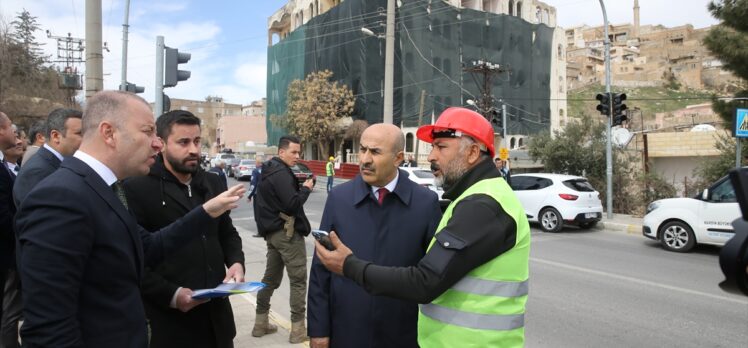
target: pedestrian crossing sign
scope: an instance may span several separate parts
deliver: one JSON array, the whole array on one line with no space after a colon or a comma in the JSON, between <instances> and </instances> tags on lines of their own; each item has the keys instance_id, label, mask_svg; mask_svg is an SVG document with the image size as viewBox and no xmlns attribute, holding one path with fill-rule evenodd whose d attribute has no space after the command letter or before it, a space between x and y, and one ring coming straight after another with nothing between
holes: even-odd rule
<instances>
[{"instance_id":1,"label":"pedestrian crossing sign","mask_svg":"<svg viewBox=\"0 0 748 348\"><path fill-rule=\"evenodd\" d=\"M735 130L735 136L739 138L748 138L748 109L740 108L736 109Z\"/></svg>"}]
</instances>

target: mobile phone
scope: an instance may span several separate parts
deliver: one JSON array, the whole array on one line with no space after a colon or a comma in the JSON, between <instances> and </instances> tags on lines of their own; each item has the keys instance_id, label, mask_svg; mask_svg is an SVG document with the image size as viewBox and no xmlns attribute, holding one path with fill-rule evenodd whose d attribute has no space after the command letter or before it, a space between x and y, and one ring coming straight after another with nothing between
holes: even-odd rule
<instances>
[{"instance_id":1,"label":"mobile phone","mask_svg":"<svg viewBox=\"0 0 748 348\"><path fill-rule=\"evenodd\" d=\"M311 231L311 233L316 240L320 242L326 249L331 251L335 250L335 248L332 243L329 237L329 233L326 231L320 230L316 230L316 229Z\"/></svg>"}]
</instances>

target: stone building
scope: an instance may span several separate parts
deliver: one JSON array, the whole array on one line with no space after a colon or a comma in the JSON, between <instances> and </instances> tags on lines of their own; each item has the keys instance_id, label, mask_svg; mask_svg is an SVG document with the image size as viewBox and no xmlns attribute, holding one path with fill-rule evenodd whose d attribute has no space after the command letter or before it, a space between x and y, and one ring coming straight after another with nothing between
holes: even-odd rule
<instances>
[{"instance_id":1,"label":"stone building","mask_svg":"<svg viewBox=\"0 0 748 348\"><path fill-rule=\"evenodd\" d=\"M609 25L609 36L611 43L611 77L615 85L633 87L661 85L673 82L689 88L731 91L737 89L741 82L730 73L721 69L721 64L701 42L711 28L696 29L690 24L669 28L659 25L640 25L638 0L635 0L633 10L634 23L614 24ZM573 89L592 84L604 84L604 26L591 27L584 25L566 29L565 34L567 41L567 84Z\"/></svg>"}]
</instances>

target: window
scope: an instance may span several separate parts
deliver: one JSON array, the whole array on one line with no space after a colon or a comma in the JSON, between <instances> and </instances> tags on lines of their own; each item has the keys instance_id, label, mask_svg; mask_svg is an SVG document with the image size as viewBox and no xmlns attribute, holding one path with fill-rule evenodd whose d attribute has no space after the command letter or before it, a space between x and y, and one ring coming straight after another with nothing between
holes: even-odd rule
<instances>
[{"instance_id":1,"label":"window","mask_svg":"<svg viewBox=\"0 0 748 348\"><path fill-rule=\"evenodd\" d=\"M716 185L710 190L709 195L709 201L717 203L721 203L736 202L736 196L730 180L725 180L720 183Z\"/></svg>"},{"instance_id":2,"label":"window","mask_svg":"<svg viewBox=\"0 0 748 348\"><path fill-rule=\"evenodd\" d=\"M407 133L406 136L406 147L405 151L408 152L413 152L414 137L412 133Z\"/></svg>"},{"instance_id":3,"label":"window","mask_svg":"<svg viewBox=\"0 0 748 348\"><path fill-rule=\"evenodd\" d=\"M514 0L510 0L509 2L509 6L508 13L510 16L514 16L514 6L515 8Z\"/></svg>"},{"instance_id":4,"label":"window","mask_svg":"<svg viewBox=\"0 0 748 348\"><path fill-rule=\"evenodd\" d=\"M560 43L558 46L558 50L557 55L558 53L558 58L559 60L563 60L563 47Z\"/></svg>"},{"instance_id":5,"label":"window","mask_svg":"<svg viewBox=\"0 0 748 348\"><path fill-rule=\"evenodd\" d=\"M563 181L563 185L576 191L581 192L594 192L595 190L589 182L585 179L571 179L573 180L569 180Z\"/></svg>"},{"instance_id":6,"label":"window","mask_svg":"<svg viewBox=\"0 0 748 348\"><path fill-rule=\"evenodd\" d=\"M552 181L549 179L532 176L513 176L511 180L512 181L511 186L513 190L522 191L543 189L552 185Z\"/></svg>"}]
</instances>

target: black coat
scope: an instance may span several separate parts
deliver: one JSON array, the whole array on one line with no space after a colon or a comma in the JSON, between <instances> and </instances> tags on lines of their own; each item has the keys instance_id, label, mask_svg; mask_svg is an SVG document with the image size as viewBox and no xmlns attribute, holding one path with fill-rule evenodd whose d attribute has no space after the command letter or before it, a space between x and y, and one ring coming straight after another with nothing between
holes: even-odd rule
<instances>
[{"instance_id":1,"label":"black coat","mask_svg":"<svg viewBox=\"0 0 748 348\"><path fill-rule=\"evenodd\" d=\"M263 236L283 229L284 222L279 213L283 213L289 216L295 216L295 231L303 236L307 236L311 230L309 222L304 212L303 206L312 190L300 185L289 166L276 157L264 163L262 167L261 182L258 186L256 200L256 219L259 234Z\"/></svg>"},{"instance_id":2,"label":"black coat","mask_svg":"<svg viewBox=\"0 0 748 348\"><path fill-rule=\"evenodd\" d=\"M75 157L67 157L58 170L35 186L21 204L16 220L18 240L18 270L21 278L24 322L20 333L25 347L71 347L142 348L147 346L146 318L140 292L143 265L157 265L168 255L198 236L214 220L202 208L194 209L182 219L156 233L151 233L140 227L118 199L112 188L86 163Z\"/></svg>"},{"instance_id":3,"label":"black coat","mask_svg":"<svg viewBox=\"0 0 748 348\"><path fill-rule=\"evenodd\" d=\"M12 193L15 177L9 171L1 159L0 162L0 275L4 281L4 275L7 270L15 264L13 260L15 253L15 237L13 221L16 211L16 207L13 201ZM2 310L0 307L0 314Z\"/></svg>"},{"instance_id":4,"label":"black coat","mask_svg":"<svg viewBox=\"0 0 748 348\"><path fill-rule=\"evenodd\" d=\"M229 347L235 334L235 325L230 303L227 298L212 300L185 313L169 307L172 297L179 287L194 289L213 288L221 283L225 276L224 266L229 267L236 262L244 264L241 239L233 225L230 217L227 213L212 222L210 227L204 230L201 237L193 240L175 253L167 257L159 266L145 269L142 287L142 293L146 310L152 329L151 347L174 347L178 346L211 347ZM150 231L154 231L178 219L195 207L223 192L224 187L218 175L200 170L194 174L189 186L180 183L164 166L161 157L152 167L149 175L126 180L124 184L129 206L141 226Z\"/></svg>"}]
</instances>

